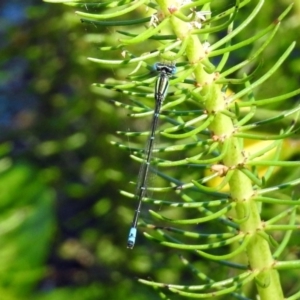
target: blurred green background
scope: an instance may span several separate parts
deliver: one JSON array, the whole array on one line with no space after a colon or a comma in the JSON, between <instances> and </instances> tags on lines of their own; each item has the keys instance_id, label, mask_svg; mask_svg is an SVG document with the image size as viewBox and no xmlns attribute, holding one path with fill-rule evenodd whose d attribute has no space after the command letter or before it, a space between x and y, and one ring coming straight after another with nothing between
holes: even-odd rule
<instances>
[{"instance_id":1,"label":"blurred green background","mask_svg":"<svg viewBox=\"0 0 300 300\"><path fill-rule=\"evenodd\" d=\"M114 39L114 29L82 24L71 7L45 3L36 0L4 1L0 5L1 60L0 95L0 125L1 129L0 164L0 300L36 299L57 300L70 298L74 300L101 299L159 299L155 291L136 282L136 277L151 278L172 283L183 277L188 282L198 283L191 273L186 273L178 262L178 253L153 244L139 235L138 245L131 251L126 249L127 236L135 205L133 201L120 195L118 190L127 188L129 181L135 180L138 169L137 163L131 161L127 153L111 145L112 135L118 130L127 131L130 127L131 121L122 109L118 110L108 101L113 95L104 90L92 91L91 83L101 82L115 75L119 78L126 77L126 70L103 67L88 61L86 57L98 57L102 55L97 48L101 45L109 45L110 39ZM300 48L298 43L292 55L280 70L260 88L261 96L271 97L299 88ZM261 72L268 69L293 40L299 40L300 1L296 1L293 10L284 21L277 38L263 55ZM260 16L236 38L236 42L250 36L255 32L271 23L291 1L281 0L275 3L267 0ZM250 53L245 49L232 55L231 64L237 63ZM247 16L252 6L241 10L239 18Z\"/></svg>"}]
</instances>

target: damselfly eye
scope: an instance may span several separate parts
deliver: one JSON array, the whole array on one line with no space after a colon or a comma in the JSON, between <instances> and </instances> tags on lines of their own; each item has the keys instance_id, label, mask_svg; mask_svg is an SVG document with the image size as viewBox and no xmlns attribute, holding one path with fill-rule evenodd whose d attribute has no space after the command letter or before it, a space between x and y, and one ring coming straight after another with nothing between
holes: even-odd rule
<instances>
[{"instance_id":1,"label":"damselfly eye","mask_svg":"<svg viewBox=\"0 0 300 300\"><path fill-rule=\"evenodd\" d=\"M176 66L172 64L158 63L156 63L153 68L155 70L159 72L163 72L167 74L169 76L170 76L176 73Z\"/></svg>"}]
</instances>

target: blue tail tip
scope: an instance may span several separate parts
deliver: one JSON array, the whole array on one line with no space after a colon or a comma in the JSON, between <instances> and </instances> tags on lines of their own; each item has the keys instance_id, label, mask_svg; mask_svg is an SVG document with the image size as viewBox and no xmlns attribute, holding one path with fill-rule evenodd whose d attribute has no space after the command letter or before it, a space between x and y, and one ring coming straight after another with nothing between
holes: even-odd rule
<instances>
[{"instance_id":1,"label":"blue tail tip","mask_svg":"<svg viewBox=\"0 0 300 300\"><path fill-rule=\"evenodd\" d=\"M133 249L135 243L137 231L138 230L134 227L133 226L130 230L127 242L127 248L129 249Z\"/></svg>"}]
</instances>

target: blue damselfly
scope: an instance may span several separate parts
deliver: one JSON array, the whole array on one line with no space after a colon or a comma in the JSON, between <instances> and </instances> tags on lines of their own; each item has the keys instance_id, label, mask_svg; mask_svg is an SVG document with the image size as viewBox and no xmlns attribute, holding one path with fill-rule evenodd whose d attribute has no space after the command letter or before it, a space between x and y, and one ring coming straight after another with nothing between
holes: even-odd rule
<instances>
[{"instance_id":1,"label":"blue damselfly","mask_svg":"<svg viewBox=\"0 0 300 300\"><path fill-rule=\"evenodd\" d=\"M137 185L136 192L136 197L138 200L138 205L136 210L134 216L127 243L127 248L132 249L134 246L136 238L138 220L142 205L142 201L146 194L147 190L147 181L149 173L152 154L154 145L155 135L158 123L160 111L164 100L167 94L168 89L169 85L169 77L175 73L176 69L175 65L168 64L162 63L158 63L154 65L154 69L159 73L155 85L155 91L154 95L155 99L155 106L151 124L150 134L143 153L143 157L144 161L140 168Z\"/></svg>"}]
</instances>

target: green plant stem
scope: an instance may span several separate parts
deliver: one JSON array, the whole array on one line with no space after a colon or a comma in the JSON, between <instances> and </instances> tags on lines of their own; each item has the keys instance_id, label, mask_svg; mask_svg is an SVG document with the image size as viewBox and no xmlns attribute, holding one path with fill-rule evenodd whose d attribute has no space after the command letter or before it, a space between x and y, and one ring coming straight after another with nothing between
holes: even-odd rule
<instances>
[{"instance_id":1,"label":"green plant stem","mask_svg":"<svg viewBox=\"0 0 300 300\"><path fill-rule=\"evenodd\" d=\"M255 282L261 300L284 300L278 272L273 267L275 264L268 241L258 233L262 227L259 208L253 197L254 192L251 180L238 169L234 169L233 174L229 181L230 190L232 201L237 202L236 211L238 219L246 219L240 226L240 230L246 234L251 235L251 239L246 248L247 259L251 270L258 272ZM200 60L206 59L206 54L198 36L190 34L190 29L187 23L182 21L170 14L168 8L172 5L176 5L175 1L167 0L157 0L165 16L169 16L171 25L175 33L179 39L186 42L186 55L191 65L195 66L194 73L198 88L202 86L200 93L204 106L208 114L214 115L214 120L210 123L209 128L213 135L228 140L229 147L223 159L223 164L230 168L234 167L243 162L243 157L241 144L239 138L233 137L234 125L231 118L221 113L226 108L223 94L221 90L222 86L214 83L214 74L207 74ZM250 212L248 218L245 217L245 212Z\"/></svg>"}]
</instances>

